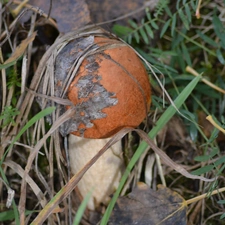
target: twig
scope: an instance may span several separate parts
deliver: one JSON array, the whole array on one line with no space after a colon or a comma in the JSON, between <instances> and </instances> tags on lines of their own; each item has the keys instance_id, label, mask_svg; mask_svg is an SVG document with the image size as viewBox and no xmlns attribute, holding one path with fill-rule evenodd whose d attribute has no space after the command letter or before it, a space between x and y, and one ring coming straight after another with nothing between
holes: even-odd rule
<instances>
[{"instance_id":1,"label":"twig","mask_svg":"<svg viewBox=\"0 0 225 225\"><path fill-rule=\"evenodd\" d=\"M207 116L206 118L212 125L223 133L225 134L225 130L214 121L211 115Z\"/></svg>"},{"instance_id":2,"label":"twig","mask_svg":"<svg viewBox=\"0 0 225 225\"><path fill-rule=\"evenodd\" d=\"M197 19L200 19L201 18L200 9L202 0L199 0L198 3L196 11L196 15L195 13Z\"/></svg>"},{"instance_id":3,"label":"twig","mask_svg":"<svg viewBox=\"0 0 225 225\"><path fill-rule=\"evenodd\" d=\"M206 79L205 78L201 78L202 81L209 86L214 89L217 90L217 91L222 93L225 94L225 90L220 88L220 87L217 86L212 83ZM199 73L189 66L187 66L186 69L186 71L190 73L195 76L199 76L200 75Z\"/></svg>"},{"instance_id":4,"label":"twig","mask_svg":"<svg viewBox=\"0 0 225 225\"><path fill-rule=\"evenodd\" d=\"M207 193L201 195L190 199L188 200L186 200L186 204L188 205L195 202L203 199L207 197L207 196L211 196L225 191L225 187L224 187L222 188L221 188L217 190L214 190L213 193L212 191L210 195Z\"/></svg>"}]
</instances>

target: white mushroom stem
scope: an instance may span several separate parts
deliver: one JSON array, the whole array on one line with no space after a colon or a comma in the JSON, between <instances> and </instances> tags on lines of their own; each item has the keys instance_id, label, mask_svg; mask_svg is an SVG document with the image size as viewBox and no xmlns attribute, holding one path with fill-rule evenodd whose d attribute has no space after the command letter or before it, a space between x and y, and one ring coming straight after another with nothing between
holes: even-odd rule
<instances>
[{"instance_id":1,"label":"white mushroom stem","mask_svg":"<svg viewBox=\"0 0 225 225\"><path fill-rule=\"evenodd\" d=\"M92 195L88 203L87 208L90 210L95 210L99 205L101 203L107 204L110 200L109 196L115 191L118 186L121 176L123 172L124 166L122 155L122 150L121 141L115 144L106 151L98 160L85 174L78 184L77 187L83 199L92 190ZM78 137L74 135L70 134L69 137L69 151L71 170L72 174L76 174L90 159L94 157L99 150L110 140L108 139L89 139Z\"/></svg>"}]
</instances>

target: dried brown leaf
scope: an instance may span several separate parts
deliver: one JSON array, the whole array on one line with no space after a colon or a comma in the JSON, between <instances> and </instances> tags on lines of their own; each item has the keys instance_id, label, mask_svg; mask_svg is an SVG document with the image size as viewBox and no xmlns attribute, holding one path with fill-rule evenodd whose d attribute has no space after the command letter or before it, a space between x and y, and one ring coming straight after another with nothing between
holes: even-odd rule
<instances>
[{"instance_id":1,"label":"dried brown leaf","mask_svg":"<svg viewBox=\"0 0 225 225\"><path fill-rule=\"evenodd\" d=\"M157 4L159 0L150 0L146 1L140 0L131 0L133 1L127 0L122 1L118 0L111 1L103 0L86 0L90 12L90 16L93 23L95 23L106 24L105 28L110 28L116 20L118 24L119 23L124 25L128 25L128 19L133 19L138 22L142 21L141 20L145 15L144 9L148 6L150 10L153 10Z\"/></svg>"},{"instance_id":2,"label":"dried brown leaf","mask_svg":"<svg viewBox=\"0 0 225 225\"><path fill-rule=\"evenodd\" d=\"M90 19L89 11L86 3L85 0L53 0L52 2L52 6L50 6L50 1L46 2L45 0L30 0L28 4L41 8L44 12L48 14L50 11L50 17L56 20L59 32L63 33L80 28L87 24L91 22Z\"/></svg>"},{"instance_id":3,"label":"dried brown leaf","mask_svg":"<svg viewBox=\"0 0 225 225\"><path fill-rule=\"evenodd\" d=\"M120 197L117 201L117 203L113 211L112 215L110 219L109 225L121 225L119 224L128 225L165 225L169 225L173 224L186 225L186 212L187 208L186 201L177 193L159 184L157 192L151 189L140 189L136 188L130 193L126 196Z\"/></svg>"},{"instance_id":4,"label":"dried brown leaf","mask_svg":"<svg viewBox=\"0 0 225 225\"><path fill-rule=\"evenodd\" d=\"M3 65L0 65L0 68L6 68L16 63L16 62L24 53L27 47L34 39L37 33L38 32L35 32L33 33L28 37L21 42L21 43L15 50L11 56L11 57L6 60Z\"/></svg>"}]
</instances>

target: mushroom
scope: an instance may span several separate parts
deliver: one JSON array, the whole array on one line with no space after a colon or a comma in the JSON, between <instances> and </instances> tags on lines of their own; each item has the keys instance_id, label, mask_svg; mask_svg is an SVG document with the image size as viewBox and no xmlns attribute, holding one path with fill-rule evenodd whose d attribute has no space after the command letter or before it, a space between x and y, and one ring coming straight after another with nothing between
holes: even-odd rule
<instances>
[{"instance_id":1,"label":"mushroom","mask_svg":"<svg viewBox=\"0 0 225 225\"><path fill-rule=\"evenodd\" d=\"M72 173L76 173L107 143L108 139L95 139L98 138L103 138L111 136L124 127L135 127L139 125L147 114L147 110L150 104L150 87L146 71L144 66L134 51L129 46L123 46L113 47L121 43L116 39L111 39L103 37L95 37L93 42L101 47L111 45L110 48L85 58L81 65L77 74L69 86L68 97L75 105L79 105L79 112L83 122L79 123L77 129L70 134L69 139L69 151L71 162L71 167ZM80 193L83 197L94 187L92 197L89 201L88 208L92 210L101 203L107 203L108 197L117 187L122 173L123 167L121 143L119 142L110 148L84 176L77 186ZM80 138L76 136L83 136L84 138ZM95 138L94 140L86 138Z\"/></svg>"},{"instance_id":2,"label":"mushroom","mask_svg":"<svg viewBox=\"0 0 225 225\"><path fill-rule=\"evenodd\" d=\"M114 36L99 28L89 30L74 36L70 34L64 38L62 44L56 48L57 54L54 64L54 96L69 99L73 106L75 114L60 127L60 133L64 136L69 135L69 150L71 170L74 175L106 144L107 140L124 127L137 127L144 119L147 115L151 101L151 95L150 84L145 67L134 50L129 46ZM97 163L90 168L79 183L77 188L83 198L93 188L92 197L88 204L88 208L93 210L101 203L107 203L108 197L117 187L124 167L122 157L122 152L121 141L113 146L99 159ZM59 106L60 115L71 106ZM68 42L64 42L68 36Z\"/></svg>"}]
</instances>

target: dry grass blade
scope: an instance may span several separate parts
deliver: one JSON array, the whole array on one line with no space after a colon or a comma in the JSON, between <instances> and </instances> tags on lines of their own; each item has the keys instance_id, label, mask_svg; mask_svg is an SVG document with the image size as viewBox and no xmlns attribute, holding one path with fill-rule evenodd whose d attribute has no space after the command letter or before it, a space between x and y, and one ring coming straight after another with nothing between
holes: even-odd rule
<instances>
[{"instance_id":1,"label":"dry grass blade","mask_svg":"<svg viewBox=\"0 0 225 225\"><path fill-rule=\"evenodd\" d=\"M221 188L218 188L220 189L214 190L211 194L210 192L210 196L208 193L203 194L193 198L186 200L186 204L188 205L195 202L199 201L205 198L216 194L221 193L225 191L225 187Z\"/></svg>"},{"instance_id":2,"label":"dry grass blade","mask_svg":"<svg viewBox=\"0 0 225 225\"><path fill-rule=\"evenodd\" d=\"M224 134L225 134L225 129L224 129L216 123L213 119L211 115L208 115L206 118L213 126L219 130Z\"/></svg>"},{"instance_id":3,"label":"dry grass blade","mask_svg":"<svg viewBox=\"0 0 225 225\"><path fill-rule=\"evenodd\" d=\"M32 189L35 194L37 197L42 207L44 207L46 205L47 201L43 192L42 191L35 182L29 175L27 175L26 180L26 181ZM24 176L24 171L22 167L16 163L10 160L6 160L3 164L9 167L22 177Z\"/></svg>"},{"instance_id":4,"label":"dry grass blade","mask_svg":"<svg viewBox=\"0 0 225 225\"><path fill-rule=\"evenodd\" d=\"M16 63L16 62L24 53L27 48L27 47L34 39L37 33L38 32L35 32L33 33L24 40L21 43L15 50L9 59L8 59L3 63L5 64L0 65L0 68L6 68Z\"/></svg>"},{"instance_id":5,"label":"dry grass blade","mask_svg":"<svg viewBox=\"0 0 225 225\"><path fill-rule=\"evenodd\" d=\"M208 182L212 182L216 180L216 178L209 179L204 177L190 174L185 168L171 160L162 150L157 147L154 143L148 136L145 132L139 129L135 129L135 130L140 136L152 149L155 153L159 155L164 164L172 168L179 173L188 178L195 179L197 179Z\"/></svg>"},{"instance_id":6,"label":"dry grass blade","mask_svg":"<svg viewBox=\"0 0 225 225\"><path fill-rule=\"evenodd\" d=\"M29 89L26 90L34 95L34 96L39 97L50 100L56 103L67 106L71 106L73 105L72 102L67 99L64 99L56 97L46 95L35 92Z\"/></svg>"},{"instance_id":7,"label":"dry grass blade","mask_svg":"<svg viewBox=\"0 0 225 225\"><path fill-rule=\"evenodd\" d=\"M211 82L204 78L201 78L202 82L203 82L209 86L217 91L222 93L225 94L225 90L217 86ZM190 73L195 76L199 76L200 74L192 68L189 66L187 66L186 69L186 71Z\"/></svg>"}]
</instances>

